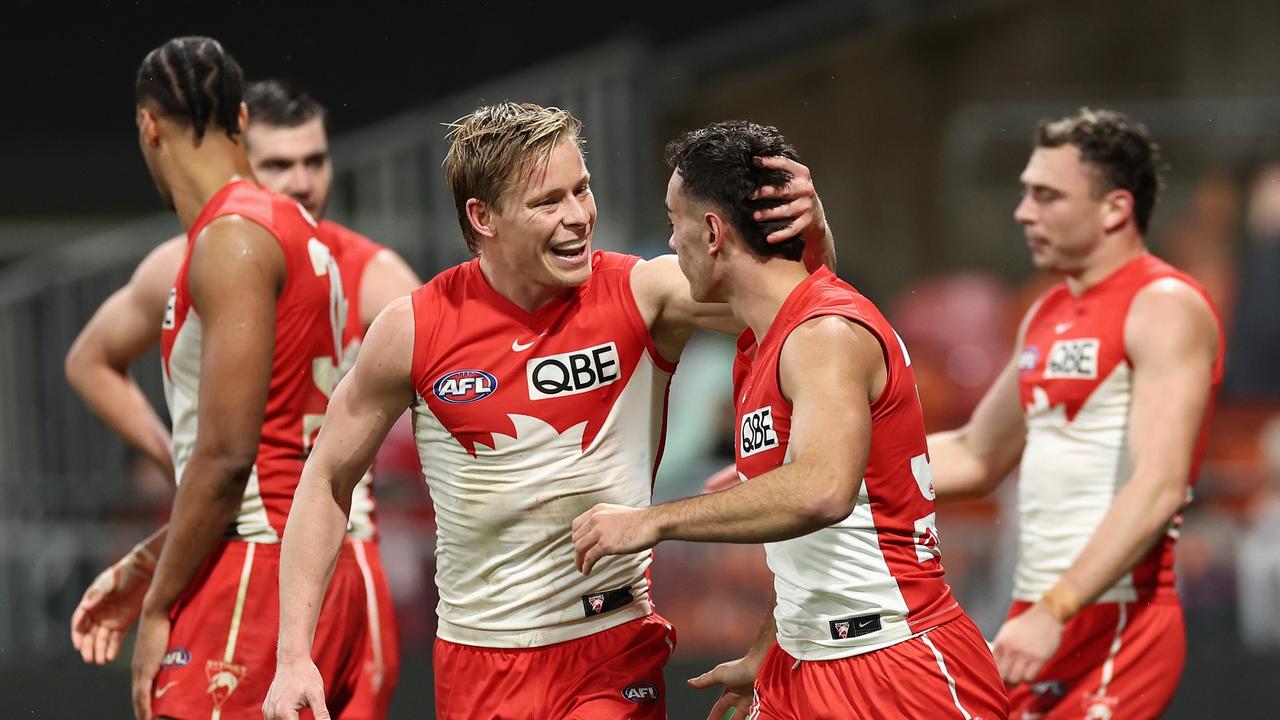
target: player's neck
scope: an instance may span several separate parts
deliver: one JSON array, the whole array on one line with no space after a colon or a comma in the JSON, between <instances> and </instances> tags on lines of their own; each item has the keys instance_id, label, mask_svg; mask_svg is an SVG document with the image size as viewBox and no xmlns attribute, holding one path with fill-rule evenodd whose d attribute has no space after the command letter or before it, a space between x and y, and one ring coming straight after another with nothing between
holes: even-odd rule
<instances>
[{"instance_id":1,"label":"player's neck","mask_svg":"<svg viewBox=\"0 0 1280 720\"><path fill-rule=\"evenodd\" d=\"M518 272L501 266L501 261L481 253L479 266L482 274L492 289L507 300L526 312L533 313L565 291L567 287L530 282L528 278Z\"/></svg>"},{"instance_id":2,"label":"player's neck","mask_svg":"<svg viewBox=\"0 0 1280 720\"><path fill-rule=\"evenodd\" d=\"M206 135L199 146L184 147L175 153L171 186L174 207L184 227L190 228L208 201L224 186L236 179L255 181L250 164L240 144L220 134L211 133Z\"/></svg>"},{"instance_id":3,"label":"player's neck","mask_svg":"<svg viewBox=\"0 0 1280 720\"><path fill-rule=\"evenodd\" d=\"M1112 243L1103 243L1083 265L1078 272L1068 273L1065 278L1068 288L1073 295L1078 296L1107 279L1115 272L1147 251L1142 236L1134 232L1128 232L1122 237L1114 238Z\"/></svg>"},{"instance_id":4,"label":"player's neck","mask_svg":"<svg viewBox=\"0 0 1280 720\"><path fill-rule=\"evenodd\" d=\"M762 262L755 258L743 257L728 284L731 289L728 302L734 314L752 329L757 339L762 339L772 324L782 306L795 288L810 276L802 263L775 258Z\"/></svg>"}]
</instances>

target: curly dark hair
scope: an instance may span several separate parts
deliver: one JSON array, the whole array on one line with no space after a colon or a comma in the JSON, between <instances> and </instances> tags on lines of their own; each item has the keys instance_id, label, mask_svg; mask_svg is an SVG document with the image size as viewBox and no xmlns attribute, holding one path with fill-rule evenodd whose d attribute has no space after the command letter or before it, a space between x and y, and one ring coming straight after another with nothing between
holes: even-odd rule
<instances>
[{"instance_id":1,"label":"curly dark hair","mask_svg":"<svg viewBox=\"0 0 1280 720\"><path fill-rule=\"evenodd\" d=\"M1075 114L1054 120L1041 120L1034 138L1034 147L1054 148L1069 144L1079 149L1081 159L1098 170L1098 182L1094 185L1099 195L1118 189L1128 190L1134 197L1134 220L1140 232L1145 235L1162 183L1160 175L1161 152L1144 125L1117 111L1082 107Z\"/></svg>"},{"instance_id":2,"label":"curly dark hair","mask_svg":"<svg viewBox=\"0 0 1280 720\"><path fill-rule=\"evenodd\" d=\"M680 173L686 194L714 204L727 215L727 219L755 253L765 256L776 255L794 261L800 260L804 250L804 240L798 236L779 243L769 243L766 238L771 232L785 225L786 221L757 222L753 216L754 211L778 205L776 200L753 200L749 198L760 187L785 184L792 177L787 172L754 165L753 158L780 155L797 161L797 153L776 128L747 121L716 122L703 128L687 132L668 143L665 154L667 165Z\"/></svg>"}]
</instances>

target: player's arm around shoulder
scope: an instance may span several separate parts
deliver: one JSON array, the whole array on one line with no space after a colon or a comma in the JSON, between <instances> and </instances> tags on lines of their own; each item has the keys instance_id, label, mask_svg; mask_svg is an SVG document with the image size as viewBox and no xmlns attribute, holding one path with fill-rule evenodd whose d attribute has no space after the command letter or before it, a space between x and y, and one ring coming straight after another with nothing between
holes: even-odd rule
<instances>
[{"instance_id":1,"label":"player's arm around shoulder","mask_svg":"<svg viewBox=\"0 0 1280 720\"><path fill-rule=\"evenodd\" d=\"M631 272L631 286L637 305L661 355L670 362L677 361L694 330L699 328L736 336L745 329L745 325L733 315L727 303L707 303L695 301L692 297L688 280L681 270L676 255L670 254L638 262Z\"/></svg>"},{"instance_id":2,"label":"player's arm around shoulder","mask_svg":"<svg viewBox=\"0 0 1280 720\"><path fill-rule=\"evenodd\" d=\"M1173 277L1152 282L1135 296L1126 319L1124 335L1126 351L1133 369L1133 395L1129 438L1135 466L1134 480L1148 479L1161 489L1151 510L1165 523L1183 506L1196 443L1212 391L1220 341L1217 318L1205 299L1187 284Z\"/></svg>"}]
</instances>

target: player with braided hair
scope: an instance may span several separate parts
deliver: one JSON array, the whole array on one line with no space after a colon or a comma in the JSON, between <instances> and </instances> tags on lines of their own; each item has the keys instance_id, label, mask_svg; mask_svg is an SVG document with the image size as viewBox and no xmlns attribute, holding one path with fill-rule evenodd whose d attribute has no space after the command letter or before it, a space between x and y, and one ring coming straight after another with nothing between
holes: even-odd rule
<instances>
[{"instance_id":1,"label":"player with braided hair","mask_svg":"<svg viewBox=\"0 0 1280 720\"><path fill-rule=\"evenodd\" d=\"M257 713L272 673L278 612L279 541L299 475L338 376L347 308L337 257L312 218L297 202L258 186L243 142L248 112L242 100L245 82L237 61L210 37L173 38L146 56L137 75L137 121L140 147L161 196L187 228L186 247L162 318L160 338L166 397L173 422L173 468L178 487L171 518L143 603L133 661L133 704L136 718L249 717ZM338 555L315 643L333 706L346 709L359 668L364 637L357 626L364 618L367 598L358 557L348 542Z\"/></svg>"}]
</instances>

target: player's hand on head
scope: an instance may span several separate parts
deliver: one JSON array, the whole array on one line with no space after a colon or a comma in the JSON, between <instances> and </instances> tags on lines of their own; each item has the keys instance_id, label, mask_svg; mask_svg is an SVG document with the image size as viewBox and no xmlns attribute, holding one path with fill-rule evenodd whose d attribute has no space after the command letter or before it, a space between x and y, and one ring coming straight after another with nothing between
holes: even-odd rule
<instances>
[{"instance_id":1,"label":"player's hand on head","mask_svg":"<svg viewBox=\"0 0 1280 720\"><path fill-rule=\"evenodd\" d=\"M1063 631L1063 624L1036 603L1018 616L1007 621L997 634L993 644L993 653L1001 676L1010 687L1023 683L1031 682L1039 675L1045 664L1059 648Z\"/></svg>"},{"instance_id":2,"label":"player's hand on head","mask_svg":"<svg viewBox=\"0 0 1280 720\"><path fill-rule=\"evenodd\" d=\"M297 720L300 715L299 711L304 708L311 708L315 720L328 720L330 715L325 704L323 679L313 661L309 658L304 661L281 663L277 664L276 673L263 704L262 713L264 720Z\"/></svg>"},{"instance_id":3,"label":"player's hand on head","mask_svg":"<svg viewBox=\"0 0 1280 720\"><path fill-rule=\"evenodd\" d=\"M718 685L723 685L724 689L720 697L708 713L707 720L721 720L730 710L734 711L733 718L747 718L753 699L753 688L758 668L753 666L745 657L718 665L709 671L687 681L690 686L696 688L708 688Z\"/></svg>"},{"instance_id":4,"label":"player's hand on head","mask_svg":"<svg viewBox=\"0 0 1280 720\"><path fill-rule=\"evenodd\" d=\"M750 200L769 200L779 203L773 207L756 210L752 215L756 222L776 224L766 238L769 243L783 242L799 236L808 241L821 239L826 233L825 215L809 170L806 166L794 160L780 156L766 156L753 159L756 165L786 172L792 177L782 186L763 186L750 196Z\"/></svg>"},{"instance_id":5,"label":"player's hand on head","mask_svg":"<svg viewBox=\"0 0 1280 720\"><path fill-rule=\"evenodd\" d=\"M657 530L649 520L647 512L650 508L635 508L616 505L598 504L577 517L572 524L576 568L585 575L590 573L598 560L605 556L623 554L650 548L658 542Z\"/></svg>"},{"instance_id":6,"label":"player's hand on head","mask_svg":"<svg viewBox=\"0 0 1280 720\"><path fill-rule=\"evenodd\" d=\"M171 630L171 621L167 613L156 612L142 614L134 649L132 664L132 701L136 720L149 720L153 717L151 707L155 677L159 671L161 662L167 648Z\"/></svg>"},{"instance_id":7,"label":"player's hand on head","mask_svg":"<svg viewBox=\"0 0 1280 720\"><path fill-rule=\"evenodd\" d=\"M102 665L114 661L118 655L123 636L137 619L154 570L154 562L135 553L131 553L99 574L86 590L72 615L71 634L73 645L80 653L85 663Z\"/></svg>"}]
</instances>

